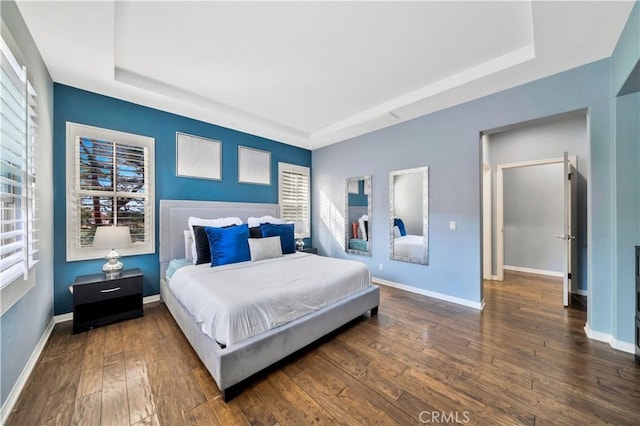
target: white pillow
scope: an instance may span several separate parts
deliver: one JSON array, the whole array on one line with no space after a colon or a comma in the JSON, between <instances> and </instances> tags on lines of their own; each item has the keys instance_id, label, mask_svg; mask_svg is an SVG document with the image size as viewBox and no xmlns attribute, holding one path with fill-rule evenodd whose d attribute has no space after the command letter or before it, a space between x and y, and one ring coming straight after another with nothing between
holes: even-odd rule
<instances>
[{"instance_id":1,"label":"white pillow","mask_svg":"<svg viewBox=\"0 0 640 426\"><path fill-rule=\"evenodd\" d=\"M266 216L260 217L249 217L247 223L250 228L258 226L261 224L267 223L274 224L284 224L287 222L283 219L277 218L267 215Z\"/></svg>"},{"instance_id":2,"label":"white pillow","mask_svg":"<svg viewBox=\"0 0 640 426\"><path fill-rule=\"evenodd\" d=\"M193 241L192 237L191 239L191 234L189 230L184 230L183 232L184 238L185 258L188 260L193 260L192 257L191 248Z\"/></svg>"},{"instance_id":3,"label":"white pillow","mask_svg":"<svg viewBox=\"0 0 640 426\"><path fill-rule=\"evenodd\" d=\"M400 231L398 226L394 226L394 238L399 238L401 235Z\"/></svg>"},{"instance_id":4,"label":"white pillow","mask_svg":"<svg viewBox=\"0 0 640 426\"><path fill-rule=\"evenodd\" d=\"M251 261L255 261L280 257L283 256L280 236L272 236L274 237L256 238L249 238L248 240L250 251Z\"/></svg>"},{"instance_id":5,"label":"white pillow","mask_svg":"<svg viewBox=\"0 0 640 426\"><path fill-rule=\"evenodd\" d=\"M195 236L193 226L196 225L200 226L219 227L217 228L234 225L240 225L243 223L241 219L237 217L229 217L213 219L204 219L196 217L189 217L188 222L189 229L191 236L192 242L191 249L193 262L195 263L197 258L197 254L195 240Z\"/></svg>"},{"instance_id":6,"label":"white pillow","mask_svg":"<svg viewBox=\"0 0 640 426\"><path fill-rule=\"evenodd\" d=\"M360 238L366 241L369 239L366 230L364 223L365 220L368 221L368 215L363 215L358 219L359 227L359 235L361 235L361 237Z\"/></svg>"}]
</instances>

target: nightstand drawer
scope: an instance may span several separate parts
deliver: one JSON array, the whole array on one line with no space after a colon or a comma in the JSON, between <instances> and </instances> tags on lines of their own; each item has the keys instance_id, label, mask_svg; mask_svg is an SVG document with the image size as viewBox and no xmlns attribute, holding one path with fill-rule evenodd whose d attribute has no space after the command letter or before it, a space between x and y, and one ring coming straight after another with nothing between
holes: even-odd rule
<instances>
[{"instance_id":1,"label":"nightstand drawer","mask_svg":"<svg viewBox=\"0 0 640 426\"><path fill-rule=\"evenodd\" d=\"M73 288L74 294L74 300L76 304L88 303L117 298L143 292L142 279L135 277L120 279L113 279L98 283L74 284Z\"/></svg>"}]
</instances>

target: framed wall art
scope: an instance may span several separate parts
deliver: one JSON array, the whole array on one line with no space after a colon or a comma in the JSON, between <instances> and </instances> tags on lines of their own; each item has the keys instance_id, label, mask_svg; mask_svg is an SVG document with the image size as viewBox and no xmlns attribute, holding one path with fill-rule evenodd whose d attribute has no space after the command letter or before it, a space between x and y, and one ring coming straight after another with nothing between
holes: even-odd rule
<instances>
[{"instance_id":1,"label":"framed wall art","mask_svg":"<svg viewBox=\"0 0 640 426\"><path fill-rule=\"evenodd\" d=\"M246 183L267 185L271 184L271 152L243 146L238 146L238 181L241 183Z\"/></svg>"},{"instance_id":2,"label":"framed wall art","mask_svg":"<svg viewBox=\"0 0 640 426\"><path fill-rule=\"evenodd\" d=\"M222 142L178 132L176 134L176 175L179 177L186 177L215 180L222 180L221 167Z\"/></svg>"}]
</instances>

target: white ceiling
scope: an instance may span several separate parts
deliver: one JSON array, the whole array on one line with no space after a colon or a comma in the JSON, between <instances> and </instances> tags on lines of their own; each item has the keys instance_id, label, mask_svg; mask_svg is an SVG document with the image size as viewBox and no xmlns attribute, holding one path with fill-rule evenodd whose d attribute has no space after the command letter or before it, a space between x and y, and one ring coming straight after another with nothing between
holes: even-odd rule
<instances>
[{"instance_id":1,"label":"white ceiling","mask_svg":"<svg viewBox=\"0 0 640 426\"><path fill-rule=\"evenodd\" d=\"M160 2L104 1L98 2L18 1L19 7L54 81L310 149L311 150L610 56L632 8L633 0L617 2L519 2Z\"/></svg>"}]
</instances>

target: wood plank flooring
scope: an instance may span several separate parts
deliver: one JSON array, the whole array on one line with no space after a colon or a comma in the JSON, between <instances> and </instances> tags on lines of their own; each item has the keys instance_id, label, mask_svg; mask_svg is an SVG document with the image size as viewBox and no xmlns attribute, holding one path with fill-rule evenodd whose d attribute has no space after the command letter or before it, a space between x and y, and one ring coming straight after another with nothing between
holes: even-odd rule
<instances>
[{"instance_id":1,"label":"wood plank flooring","mask_svg":"<svg viewBox=\"0 0 640 426\"><path fill-rule=\"evenodd\" d=\"M146 304L144 317L73 335L70 322L57 325L9 420L7 425L219 425L392 424L449 423L524 425L559 424L640 424L640 367L635 363L633 355L615 351L606 344L588 340L583 330L587 313L561 307L561 284L558 279L508 272L505 282L485 282L486 309L482 312L382 286L380 312L375 318L364 317L256 380L231 402L223 403L218 388L162 304Z\"/></svg>"}]
</instances>

